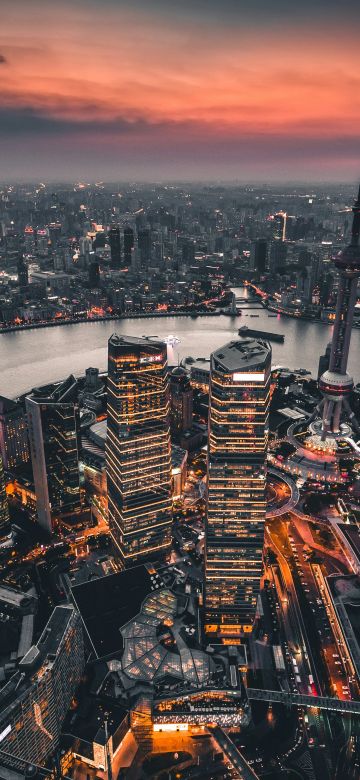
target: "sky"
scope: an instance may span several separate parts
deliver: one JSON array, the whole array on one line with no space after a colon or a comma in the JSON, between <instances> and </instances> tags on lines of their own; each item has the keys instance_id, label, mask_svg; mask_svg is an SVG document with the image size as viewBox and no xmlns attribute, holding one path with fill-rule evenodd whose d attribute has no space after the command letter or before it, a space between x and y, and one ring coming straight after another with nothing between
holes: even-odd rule
<instances>
[{"instance_id":1,"label":"sky","mask_svg":"<svg viewBox=\"0 0 360 780\"><path fill-rule=\"evenodd\" d=\"M0 54L0 179L5 180L163 181L178 180L237 180L242 182L311 181L357 182L360 174L360 1L352 0L170 0L1 0Z\"/></svg>"}]
</instances>

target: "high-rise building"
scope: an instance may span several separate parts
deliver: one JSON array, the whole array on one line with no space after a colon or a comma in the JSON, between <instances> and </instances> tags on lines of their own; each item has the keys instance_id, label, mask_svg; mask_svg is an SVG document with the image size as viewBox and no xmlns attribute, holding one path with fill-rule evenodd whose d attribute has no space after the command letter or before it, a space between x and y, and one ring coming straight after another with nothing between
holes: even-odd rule
<instances>
[{"instance_id":1,"label":"high-rise building","mask_svg":"<svg viewBox=\"0 0 360 780\"><path fill-rule=\"evenodd\" d=\"M286 241L287 214L283 210L274 215L273 232L273 236L274 240Z\"/></svg>"},{"instance_id":2,"label":"high-rise building","mask_svg":"<svg viewBox=\"0 0 360 780\"><path fill-rule=\"evenodd\" d=\"M209 433L208 456L208 486L205 567L205 633L214 638L236 637L250 630L254 619L262 569L263 540L266 508L265 495L266 462L271 369L271 346L266 342L248 338L242 341L233 341L211 354L210 373Z\"/></svg>"},{"instance_id":3,"label":"high-rise building","mask_svg":"<svg viewBox=\"0 0 360 780\"><path fill-rule=\"evenodd\" d=\"M287 252L287 244L280 240L274 240L271 245L270 251L269 268L271 272L276 273L278 272L280 268L284 266L286 262Z\"/></svg>"},{"instance_id":4,"label":"high-rise building","mask_svg":"<svg viewBox=\"0 0 360 780\"><path fill-rule=\"evenodd\" d=\"M129 226L124 228L124 263L126 267L130 267L132 255L132 250L134 247L134 233L133 229Z\"/></svg>"},{"instance_id":5,"label":"high-rise building","mask_svg":"<svg viewBox=\"0 0 360 780\"><path fill-rule=\"evenodd\" d=\"M5 397L0 396L0 451L4 467L7 470L17 469L23 464L28 463L30 456L26 422L23 410L21 405Z\"/></svg>"},{"instance_id":6,"label":"high-rise building","mask_svg":"<svg viewBox=\"0 0 360 780\"><path fill-rule=\"evenodd\" d=\"M121 246L120 231L119 227L114 226L110 229L109 234L109 238L111 257L111 264L114 269L119 269L121 266Z\"/></svg>"},{"instance_id":7,"label":"high-rise building","mask_svg":"<svg viewBox=\"0 0 360 780\"><path fill-rule=\"evenodd\" d=\"M88 279L90 288L95 288L99 286L100 280L100 267L98 259L94 255L90 255L90 262L88 268Z\"/></svg>"},{"instance_id":8,"label":"high-rise building","mask_svg":"<svg viewBox=\"0 0 360 780\"><path fill-rule=\"evenodd\" d=\"M360 186L358 196L353 208L353 221L350 245L337 255L334 261L339 277L336 311L330 354L329 369L320 378L319 387L324 396L321 435L323 442L328 436L332 437L338 435L341 431L341 414L344 406L347 415L355 425L354 416L349 405L348 398L353 388L353 380L347 372L347 366L354 313L357 296L357 290L360 273L360 248L359 244L360 232Z\"/></svg>"},{"instance_id":9,"label":"high-rise building","mask_svg":"<svg viewBox=\"0 0 360 780\"><path fill-rule=\"evenodd\" d=\"M8 527L9 521L9 512L8 501L6 491L5 478L2 460L0 456L0 537L3 531Z\"/></svg>"},{"instance_id":10,"label":"high-rise building","mask_svg":"<svg viewBox=\"0 0 360 780\"><path fill-rule=\"evenodd\" d=\"M43 765L59 746L62 725L82 676L84 665L84 645L81 619L79 614L71 605L62 605L55 608L37 644L32 646L20 662L18 668L0 693L1 699L0 722L1 751L13 767L17 770L16 758L34 765Z\"/></svg>"},{"instance_id":11,"label":"high-rise building","mask_svg":"<svg viewBox=\"0 0 360 780\"><path fill-rule=\"evenodd\" d=\"M181 250L182 248L182 258L183 262L186 266L190 265L194 262L195 256L195 244L193 240L189 239L183 239L182 245Z\"/></svg>"},{"instance_id":12,"label":"high-rise building","mask_svg":"<svg viewBox=\"0 0 360 780\"><path fill-rule=\"evenodd\" d=\"M26 287L29 283L29 278L28 267L22 254L18 257L17 265L18 283L20 287Z\"/></svg>"},{"instance_id":13,"label":"high-rise building","mask_svg":"<svg viewBox=\"0 0 360 780\"><path fill-rule=\"evenodd\" d=\"M77 382L72 375L60 385L47 386L46 391L37 390L26 398L26 406L31 456L37 504L38 523L49 533L53 532L55 519L62 516L70 516L79 512L81 508L81 502L78 461L79 457L79 422L78 409L74 401L74 391Z\"/></svg>"},{"instance_id":14,"label":"high-rise building","mask_svg":"<svg viewBox=\"0 0 360 780\"><path fill-rule=\"evenodd\" d=\"M151 258L151 230L148 228L143 228L138 231L138 249L140 253L141 265L145 267L149 265Z\"/></svg>"},{"instance_id":15,"label":"high-rise building","mask_svg":"<svg viewBox=\"0 0 360 780\"><path fill-rule=\"evenodd\" d=\"M170 407L171 433L177 439L184 432L192 428L193 406L193 392L188 375L185 369L180 366L178 366L172 370L170 377L170 395L171 403Z\"/></svg>"},{"instance_id":16,"label":"high-rise building","mask_svg":"<svg viewBox=\"0 0 360 780\"><path fill-rule=\"evenodd\" d=\"M267 255L267 241L264 239L258 239L253 245L251 251L251 266L253 270L260 274L264 273L266 269Z\"/></svg>"},{"instance_id":17,"label":"high-rise building","mask_svg":"<svg viewBox=\"0 0 360 780\"><path fill-rule=\"evenodd\" d=\"M142 338L119 336L115 334L109 338L108 363L108 419L106 452L108 487L108 502L109 524L112 536L119 550L124 567L130 567L147 558L157 559L169 553L171 542L171 462L169 416L169 387L167 371L167 348L165 344Z\"/></svg>"}]
</instances>

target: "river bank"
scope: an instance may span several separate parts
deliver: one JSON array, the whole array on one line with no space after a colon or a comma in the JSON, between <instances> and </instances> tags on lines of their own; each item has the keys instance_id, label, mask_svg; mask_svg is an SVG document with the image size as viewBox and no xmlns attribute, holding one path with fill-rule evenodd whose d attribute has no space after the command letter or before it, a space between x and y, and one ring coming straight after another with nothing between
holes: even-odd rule
<instances>
[{"instance_id":1,"label":"river bank","mask_svg":"<svg viewBox=\"0 0 360 780\"><path fill-rule=\"evenodd\" d=\"M134 312L123 314L119 314L99 316L95 316L87 318L75 318L63 319L59 318L54 321L30 323L0 327L0 333L12 333L30 330L81 324L124 320L133 319L141 319L179 317L188 317L192 319L199 317L210 317L224 315L229 315L227 311L221 309L214 311L198 311L194 312L174 311Z\"/></svg>"},{"instance_id":2,"label":"river bank","mask_svg":"<svg viewBox=\"0 0 360 780\"><path fill-rule=\"evenodd\" d=\"M72 373L80 377L89 366L96 366L102 371L107 371L107 342L113 332L127 335L163 338L171 334L179 339L179 343L168 344L168 357L170 365L175 365L182 359L190 355L195 358L209 357L212 352L238 336L239 326L247 324L261 330L284 334L285 343L272 343L272 364L292 368L303 367L317 376L319 356L323 354L332 334L332 327L328 324L271 314L266 308L259 306L255 319L249 315L254 313L243 308L242 316L174 316L168 315L149 318L132 317L128 319L80 322L61 327L21 330L2 334L0 341L0 394L12 398L20 395L33 387L56 381ZM350 348L349 372L356 382L360 382L360 366L358 358L360 351L360 330L354 328ZM251 308L253 299L243 287L233 289L237 298L247 298Z\"/></svg>"}]
</instances>

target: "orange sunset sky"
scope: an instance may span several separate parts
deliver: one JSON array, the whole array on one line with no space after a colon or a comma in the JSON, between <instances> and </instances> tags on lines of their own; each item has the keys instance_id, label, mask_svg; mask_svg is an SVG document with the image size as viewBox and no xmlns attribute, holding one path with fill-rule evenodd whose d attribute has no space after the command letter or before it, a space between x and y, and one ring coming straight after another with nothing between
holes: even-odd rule
<instances>
[{"instance_id":1,"label":"orange sunset sky","mask_svg":"<svg viewBox=\"0 0 360 780\"><path fill-rule=\"evenodd\" d=\"M300 4L280 0L244 2L240 0L185 0L177 2L160 0L57 0L1 0L0 51L0 138L2 179L62 178L158 180L175 178L273 180L357 180L360 167L360 1L305 0Z\"/></svg>"}]
</instances>

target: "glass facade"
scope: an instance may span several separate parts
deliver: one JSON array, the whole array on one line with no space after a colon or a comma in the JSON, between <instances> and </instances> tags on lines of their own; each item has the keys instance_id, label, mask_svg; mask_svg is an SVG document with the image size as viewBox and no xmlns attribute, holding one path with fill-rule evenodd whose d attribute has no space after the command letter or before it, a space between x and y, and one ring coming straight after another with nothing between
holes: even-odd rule
<instances>
[{"instance_id":1,"label":"glass facade","mask_svg":"<svg viewBox=\"0 0 360 780\"><path fill-rule=\"evenodd\" d=\"M81 501L78 462L79 456L79 428L78 409L74 402L67 399L67 382L57 388L50 397L34 396L26 397L26 405L31 456L37 502L37 512L40 525L47 531L52 532L54 519L58 516L70 515L81 510Z\"/></svg>"},{"instance_id":2,"label":"glass facade","mask_svg":"<svg viewBox=\"0 0 360 780\"><path fill-rule=\"evenodd\" d=\"M40 765L54 752L59 744L62 724L82 675L84 667L84 649L81 618L72 606L66 605L55 608L36 646L32 647L19 665L19 670L0 693L0 723L1 749L9 756Z\"/></svg>"},{"instance_id":3,"label":"glass facade","mask_svg":"<svg viewBox=\"0 0 360 780\"><path fill-rule=\"evenodd\" d=\"M108 386L108 416L106 454L108 487L108 510L110 531L119 550L123 565L128 568L148 558L156 559L170 553L172 516L171 505L171 455L169 425L169 390L167 370L167 349L165 344L140 338L120 337L113 335L109 341Z\"/></svg>"},{"instance_id":4,"label":"glass facade","mask_svg":"<svg viewBox=\"0 0 360 780\"><path fill-rule=\"evenodd\" d=\"M208 464L208 495L206 535L205 582L205 632L221 637L240 634L250 630L254 619L262 569L262 555L266 506L265 498L266 458L268 439L268 414L270 397L271 347L265 342L248 339L231 343L213 353L211 357Z\"/></svg>"},{"instance_id":5,"label":"glass facade","mask_svg":"<svg viewBox=\"0 0 360 780\"><path fill-rule=\"evenodd\" d=\"M23 411L21 406L11 400L4 397L0 397L0 449L4 467L5 469L10 470L14 469L29 461L29 449L26 423Z\"/></svg>"},{"instance_id":6,"label":"glass facade","mask_svg":"<svg viewBox=\"0 0 360 780\"><path fill-rule=\"evenodd\" d=\"M5 478L2 460L0 456L0 534L8 528L9 522L9 511L7 495L6 493Z\"/></svg>"}]
</instances>

